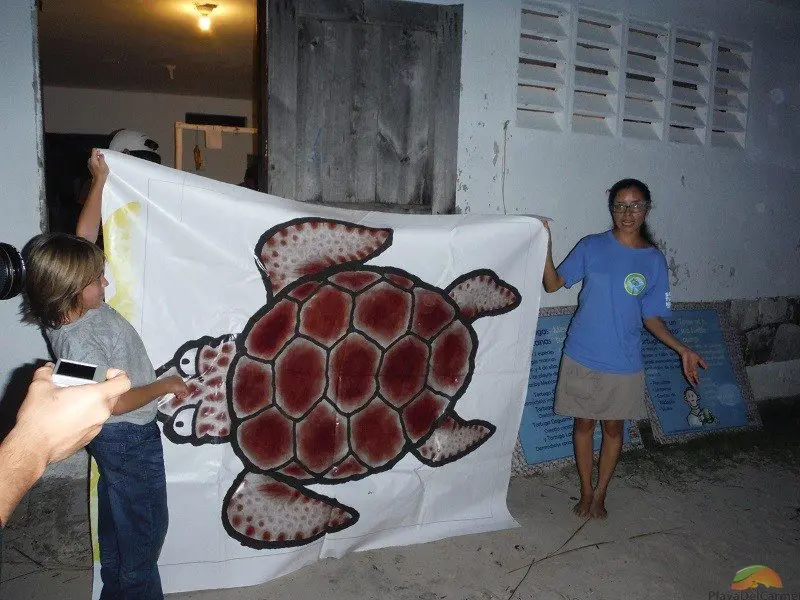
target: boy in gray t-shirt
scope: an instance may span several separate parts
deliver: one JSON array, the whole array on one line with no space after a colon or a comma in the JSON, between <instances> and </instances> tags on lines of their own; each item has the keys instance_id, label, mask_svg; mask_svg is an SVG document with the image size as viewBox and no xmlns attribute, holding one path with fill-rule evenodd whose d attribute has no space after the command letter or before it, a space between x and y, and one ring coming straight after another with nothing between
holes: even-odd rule
<instances>
[{"instance_id":1,"label":"boy in gray t-shirt","mask_svg":"<svg viewBox=\"0 0 800 600\"><path fill-rule=\"evenodd\" d=\"M123 369L128 373L133 387L119 398L111 418L87 448L98 464L100 475L98 483L98 533L103 588L100 599L164 600L157 563L168 525L165 473L160 431L155 421L156 399L170 393L182 398L189 390L178 376L157 380L141 339L133 327L117 312L104 302L104 288L109 284L104 276L104 256L93 242L98 232L100 195L108 170L102 157L94 151L89 163L94 179L84 210L96 209L95 235L92 240L66 234L44 234L33 239L26 247L26 308L28 315L44 327L56 357Z\"/></svg>"},{"instance_id":2,"label":"boy in gray t-shirt","mask_svg":"<svg viewBox=\"0 0 800 600\"><path fill-rule=\"evenodd\" d=\"M102 302L99 307L91 309L76 321L54 328L47 329L46 333L56 356L107 367L111 361L115 365L124 365L133 388L140 388L152 384L155 380L154 370L141 339L135 329L110 306ZM106 423L125 422L143 425L153 422L156 416L156 402L152 401L125 414L113 414Z\"/></svg>"}]
</instances>

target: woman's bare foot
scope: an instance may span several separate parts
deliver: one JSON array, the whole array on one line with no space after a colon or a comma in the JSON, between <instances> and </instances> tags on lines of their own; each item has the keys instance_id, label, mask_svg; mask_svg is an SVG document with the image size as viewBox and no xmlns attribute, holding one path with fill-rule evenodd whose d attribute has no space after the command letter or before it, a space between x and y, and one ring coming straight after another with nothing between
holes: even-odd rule
<instances>
[{"instance_id":1,"label":"woman's bare foot","mask_svg":"<svg viewBox=\"0 0 800 600\"><path fill-rule=\"evenodd\" d=\"M593 501L592 495L583 495L582 493L580 500L573 506L572 512L578 516L584 518L590 516L590 512Z\"/></svg>"},{"instance_id":2,"label":"woman's bare foot","mask_svg":"<svg viewBox=\"0 0 800 600\"><path fill-rule=\"evenodd\" d=\"M607 516L607 511L604 505L605 494L596 493L593 498L590 505L589 510L589 514L592 518L597 519L605 519Z\"/></svg>"}]
</instances>

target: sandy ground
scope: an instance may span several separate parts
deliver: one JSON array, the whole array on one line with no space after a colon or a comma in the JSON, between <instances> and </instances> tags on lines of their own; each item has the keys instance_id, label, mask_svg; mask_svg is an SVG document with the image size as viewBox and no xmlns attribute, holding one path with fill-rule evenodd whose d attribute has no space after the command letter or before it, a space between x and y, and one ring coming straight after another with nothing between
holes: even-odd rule
<instances>
[{"instance_id":1,"label":"sandy ground","mask_svg":"<svg viewBox=\"0 0 800 600\"><path fill-rule=\"evenodd\" d=\"M645 449L624 455L608 497L609 519L602 521L580 519L569 512L576 499L577 480L572 468L512 480L508 499L510 510L522 525L519 529L456 538L428 544L358 553L339 560L329 559L272 582L253 587L169 595L168 600L387 599L410 600L560 600L630 598L676 598L730 599L732 575L739 569L752 564L768 565L782 576L783 590L759 588L762 594L782 592L787 600L800 600L800 429L797 418L798 399L774 404L765 418L765 431L719 436L676 447L657 447L645 436ZM85 481L50 479L37 484L13 516L6 531L0 600L90 599L91 574Z\"/></svg>"}]
</instances>

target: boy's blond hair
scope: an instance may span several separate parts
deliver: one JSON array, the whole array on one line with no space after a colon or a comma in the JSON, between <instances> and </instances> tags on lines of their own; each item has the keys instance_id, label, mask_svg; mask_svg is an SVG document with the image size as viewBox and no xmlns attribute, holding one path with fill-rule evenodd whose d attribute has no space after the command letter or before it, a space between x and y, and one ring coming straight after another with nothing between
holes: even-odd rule
<instances>
[{"instance_id":1,"label":"boy's blond hair","mask_svg":"<svg viewBox=\"0 0 800 600\"><path fill-rule=\"evenodd\" d=\"M28 317L49 328L56 328L64 324L71 313L82 310L80 295L83 289L104 274L104 256L99 247L85 239L65 233L51 233L37 236L28 243L24 251L26 271L24 311Z\"/></svg>"}]
</instances>

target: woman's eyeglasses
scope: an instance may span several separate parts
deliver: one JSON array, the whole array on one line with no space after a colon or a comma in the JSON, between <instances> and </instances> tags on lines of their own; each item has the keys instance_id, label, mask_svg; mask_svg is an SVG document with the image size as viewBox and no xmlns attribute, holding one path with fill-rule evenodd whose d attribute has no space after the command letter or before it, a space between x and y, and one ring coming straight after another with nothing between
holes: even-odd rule
<instances>
[{"instance_id":1,"label":"woman's eyeglasses","mask_svg":"<svg viewBox=\"0 0 800 600\"><path fill-rule=\"evenodd\" d=\"M622 203L613 203L612 208L613 212L619 213L623 213L627 211L634 213L639 213L645 210L647 206L645 202L635 202L630 204Z\"/></svg>"}]
</instances>

